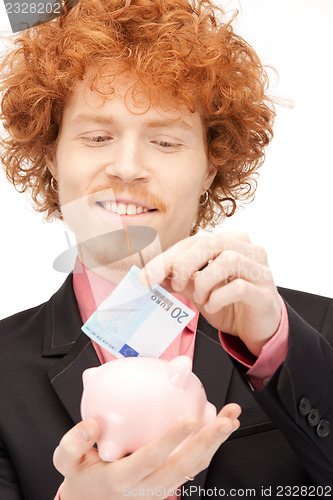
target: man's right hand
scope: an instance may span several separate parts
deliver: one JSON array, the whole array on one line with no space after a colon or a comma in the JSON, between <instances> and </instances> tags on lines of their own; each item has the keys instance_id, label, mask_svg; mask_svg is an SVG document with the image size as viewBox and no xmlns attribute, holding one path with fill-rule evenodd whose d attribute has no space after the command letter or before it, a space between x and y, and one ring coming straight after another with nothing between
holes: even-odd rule
<instances>
[{"instance_id":1,"label":"man's right hand","mask_svg":"<svg viewBox=\"0 0 333 500\"><path fill-rule=\"evenodd\" d=\"M153 499L152 491L158 491L156 498L165 498L169 495L162 496L161 491L169 492L177 489L188 480L186 476L194 476L207 467L218 448L240 425L238 420L241 410L239 405L233 403L225 406L212 422L200 428L198 421L193 419L185 419L180 421L160 436L130 455L114 462L104 462L99 458L98 453L94 446L98 436L98 423L91 419L82 421L65 434L54 453L54 464L56 468L65 478L61 488L61 500L123 500L127 496L139 495L139 490L147 492L146 499ZM172 453L187 437L186 443L177 451ZM133 489L133 495L129 494Z\"/></svg>"}]
</instances>

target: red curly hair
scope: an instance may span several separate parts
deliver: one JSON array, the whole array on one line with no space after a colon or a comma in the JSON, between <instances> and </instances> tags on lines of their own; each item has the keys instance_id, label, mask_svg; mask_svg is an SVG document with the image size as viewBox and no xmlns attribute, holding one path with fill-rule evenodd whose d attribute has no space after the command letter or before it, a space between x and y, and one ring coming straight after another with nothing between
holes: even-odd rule
<instances>
[{"instance_id":1,"label":"red curly hair","mask_svg":"<svg viewBox=\"0 0 333 500\"><path fill-rule=\"evenodd\" d=\"M194 232L200 227L213 226L223 218L235 212L237 202L252 199L256 185L253 175L264 160L264 149L272 138L272 125L275 113L267 93L268 76L256 53L241 37L234 33L231 23L224 21L225 13L210 0L81 0L71 10L54 20L24 31L14 41L14 48L0 60L1 117L8 136L1 139L2 151L0 158L5 168L7 177L19 191L30 190L36 210L46 213L47 217L60 208L57 193L51 183L52 178L45 162L45 153L57 140L65 105L76 82L83 79L88 68L98 65L99 69L90 87L100 92L104 64L112 62L113 76L129 71L137 77L137 86L144 89L153 104L159 104L161 94L176 105L185 105L191 111L199 110L205 127L208 159L217 167L217 174L210 188L207 203L198 207L198 215Z\"/></svg>"}]
</instances>

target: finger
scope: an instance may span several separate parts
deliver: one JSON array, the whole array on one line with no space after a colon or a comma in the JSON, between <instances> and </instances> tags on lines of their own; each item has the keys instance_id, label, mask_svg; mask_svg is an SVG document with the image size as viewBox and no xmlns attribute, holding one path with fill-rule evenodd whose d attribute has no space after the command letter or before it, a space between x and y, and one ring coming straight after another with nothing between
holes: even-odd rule
<instances>
[{"instance_id":1,"label":"finger","mask_svg":"<svg viewBox=\"0 0 333 500\"><path fill-rule=\"evenodd\" d=\"M185 254L174 263L173 270L174 275L172 282L174 288L178 291L182 291L186 288L189 278L195 279L201 276L205 277L212 271L217 272L220 269L215 265L221 263L227 266L226 274L221 276L221 281L229 278L228 273L237 277L237 272L232 270L237 266L242 266L248 268L256 266L262 266L262 270L267 267L267 254L263 248L252 244L247 241L242 241L235 239L234 233L226 235L217 234L215 238L208 237L204 240L198 241L187 250Z\"/></svg>"},{"instance_id":2,"label":"finger","mask_svg":"<svg viewBox=\"0 0 333 500\"><path fill-rule=\"evenodd\" d=\"M97 450L93 449L93 446L97 440L98 432L98 425L96 421L92 419L88 419L79 423L64 435L54 453L53 458L53 462L55 467L63 476L68 477L82 464L82 459L89 451L93 452L97 460Z\"/></svg>"},{"instance_id":3,"label":"finger","mask_svg":"<svg viewBox=\"0 0 333 500\"><path fill-rule=\"evenodd\" d=\"M148 263L145 269L145 273L149 278L151 284L160 283L168 276L172 276L172 285L175 291L180 292L186 288L188 281L210 261L226 250L233 250L245 255L252 259L261 263L267 262L266 252L260 247L253 245L245 233L216 233L218 234L198 237L190 237L175 245L159 256Z\"/></svg>"},{"instance_id":4,"label":"finger","mask_svg":"<svg viewBox=\"0 0 333 500\"><path fill-rule=\"evenodd\" d=\"M187 481L186 476L189 475L193 476L207 468L213 456L221 445L240 425L237 417L240 413L240 407L235 404L229 409L225 409L221 411L214 421L206 425L190 438L184 446L177 453L173 455L158 469L146 479L146 483L150 488L157 484L164 485L169 489L175 489ZM232 418L227 416L229 413Z\"/></svg>"},{"instance_id":5,"label":"finger","mask_svg":"<svg viewBox=\"0 0 333 500\"><path fill-rule=\"evenodd\" d=\"M177 423L169 428L160 436L153 440L143 447L123 459L117 463L118 469L117 473L122 474L122 467L135 483L138 482L160 467L177 447L194 432L200 427L198 420L186 418Z\"/></svg>"},{"instance_id":6,"label":"finger","mask_svg":"<svg viewBox=\"0 0 333 500\"><path fill-rule=\"evenodd\" d=\"M251 240L249 236L246 232L242 231L233 231L229 232L221 232L217 234L221 234L229 236L227 237L241 241L252 244Z\"/></svg>"},{"instance_id":7,"label":"finger","mask_svg":"<svg viewBox=\"0 0 333 500\"><path fill-rule=\"evenodd\" d=\"M267 293L267 287L261 287L242 279L236 279L221 287L214 290L210 295L208 300L204 306L204 309L210 314L216 313L226 306L240 302L257 311L265 312L267 308L276 303L275 294Z\"/></svg>"},{"instance_id":8,"label":"finger","mask_svg":"<svg viewBox=\"0 0 333 500\"><path fill-rule=\"evenodd\" d=\"M230 420L235 420L240 416L241 412L242 411L240 406L236 403L230 403L226 405L220 410L220 411L217 416L217 418L224 417L232 419Z\"/></svg>"},{"instance_id":9,"label":"finger","mask_svg":"<svg viewBox=\"0 0 333 500\"><path fill-rule=\"evenodd\" d=\"M150 286L158 283L162 283L172 272L172 268L173 264L176 260L177 256L182 255L185 249L192 244L192 240L196 238L195 236L193 237L187 238L178 242L167 250L150 261L141 271L139 275L139 280L142 284L146 286Z\"/></svg>"},{"instance_id":10,"label":"finger","mask_svg":"<svg viewBox=\"0 0 333 500\"><path fill-rule=\"evenodd\" d=\"M235 279L240 278L255 284L273 283L272 274L268 267L261 265L244 255L232 250L226 250L213 261L203 270L195 275L194 282L194 286L193 299L196 304L204 304L208 299L210 294L218 285L222 286Z\"/></svg>"}]
</instances>

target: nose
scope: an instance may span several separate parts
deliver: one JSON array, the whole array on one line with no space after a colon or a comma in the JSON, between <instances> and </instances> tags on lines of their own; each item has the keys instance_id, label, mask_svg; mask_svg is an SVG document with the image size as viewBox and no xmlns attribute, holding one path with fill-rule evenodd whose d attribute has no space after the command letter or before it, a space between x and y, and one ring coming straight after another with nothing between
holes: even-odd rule
<instances>
[{"instance_id":1,"label":"nose","mask_svg":"<svg viewBox=\"0 0 333 500\"><path fill-rule=\"evenodd\" d=\"M105 168L105 172L108 177L115 177L124 182L125 183L131 183L138 180L142 181L147 179L147 170L144 165L144 160L142 150L140 146L139 140L133 137L124 138L115 145L112 156L107 164Z\"/></svg>"}]
</instances>

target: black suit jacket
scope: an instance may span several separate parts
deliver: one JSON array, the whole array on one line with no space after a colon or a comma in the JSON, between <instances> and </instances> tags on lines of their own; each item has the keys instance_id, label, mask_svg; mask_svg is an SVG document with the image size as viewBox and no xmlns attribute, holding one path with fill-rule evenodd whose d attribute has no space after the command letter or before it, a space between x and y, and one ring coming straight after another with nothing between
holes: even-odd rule
<instances>
[{"instance_id":1,"label":"black suit jacket","mask_svg":"<svg viewBox=\"0 0 333 500\"><path fill-rule=\"evenodd\" d=\"M199 320L194 356L193 370L203 383L209 400L219 409L228 402L238 402L242 407L241 426L217 452L208 468L184 486L183 495L186 499L191 487L191 499L204 498L203 489L222 488L227 494L232 489L254 489L259 499L263 488L272 488L272 498L279 492L285 494L286 490L276 490L285 486L333 485L333 348L318 332L333 340L333 300L304 293L279 289L287 303L290 326L290 346L287 358L263 391L252 391L243 374L243 368L226 354L219 342L216 330L201 316ZM10 317L0 322L1 353L0 358L0 500L52 500L62 480L61 476L52 466L52 455L61 438L80 418L80 402L82 391L82 372L86 369L100 364L90 339L81 332L82 323L74 294L71 274L57 293L45 304ZM305 397L311 408L317 409L315 416L325 422L324 431L332 428L326 437L319 437L315 427L309 425L308 418L300 413L299 402ZM290 306L299 312L312 326L302 320Z\"/></svg>"}]
</instances>

